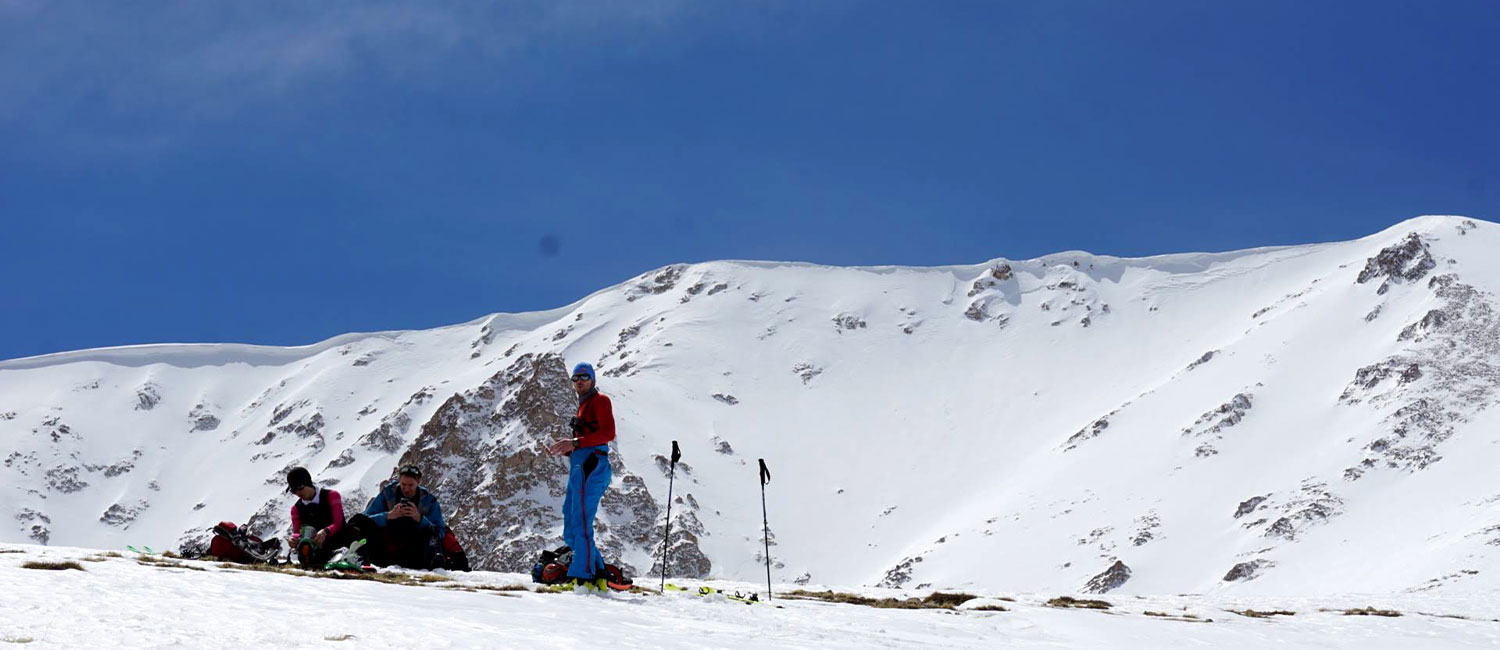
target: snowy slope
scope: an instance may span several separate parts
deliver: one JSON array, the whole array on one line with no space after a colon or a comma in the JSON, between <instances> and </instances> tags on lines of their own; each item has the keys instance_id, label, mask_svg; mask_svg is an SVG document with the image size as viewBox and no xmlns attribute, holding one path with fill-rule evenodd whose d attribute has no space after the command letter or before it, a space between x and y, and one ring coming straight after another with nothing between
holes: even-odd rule
<instances>
[{"instance_id":1,"label":"snowy slope","mask_svg":"<svg viewBox=\"0 0 1500 650\"><path fill-rule=\"evenodd\" d=\"M1076 591L1118 561L1122 566L1096 590L1144 593L1223 592L1241 595L1493 590L1500 572L1500 484L1487 469L1500 459L1500 350L1494 293L1500 285L1500 226L1456 217L1422 217L1354 242L1126 259L1075 252L968 266L845 268L758 261L667 266L548 313L496 315L438 330L352 335L301 348L212 345L119 347L0 362L0 490L15 523L0 527L0 540L114 548L130 543L193 547L219 519L245 520L273 535L286 525L283 471L300 463L360 504L398 461L422 462L470 550L490 568L519 570L535 547L557 543L564 465L539 453L542 441L563 434L569 411L567 365L594 360L619 418L615 491L606 503L602 538L612 555L643 574L653 567L667 483L657 458L677 439L685 450L674 503L674 574L752 580L763 574L756 458L765 458L774 473L767 495L777 580L828 584Z\"/></svg>"},{"instance_id":2,"label":"snowy slope","mask_svg":"<svg viewBox=\"0 0 1500 650\"><path fill-rule=\"evenodd\" d=\"M82 549L0 546L0 641L26 648L184 647L189 648L570 648L606 646L625 649L868 649L872 648L1033 649L1108 648L1125 649L1217 648L1224 649L1299 648L1379 650L1493 648L1500 639L1494 599L1480 596L1329 596L1310 598L1107 597L1109 611L1047 607L1053 594L995 593L963 603L957 611L885 609L783 598L754 606L682 595L540 593L496 590L526 586L525 575L484 573L423 576L434 581L416 587L359 580L336 580L244 570L204 562L100 556ZM21 568L25 562L76 562L78 569L52 571ZM1347 615L1346 611L1371 607L1400 616ZM877 597L926 596L881 590L860 590ZM1260 619L1231 611L1283 612ZM720 589L754 588L718 583Z\"/></svg>"}]
</instances>

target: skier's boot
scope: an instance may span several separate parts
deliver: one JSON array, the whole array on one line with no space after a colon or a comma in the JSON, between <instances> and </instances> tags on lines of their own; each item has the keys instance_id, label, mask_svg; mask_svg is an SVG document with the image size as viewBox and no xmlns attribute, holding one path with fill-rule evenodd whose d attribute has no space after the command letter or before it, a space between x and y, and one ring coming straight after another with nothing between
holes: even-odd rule
<instances>
[{"instance_id":1,"label":"skier's boot","mask_svg":"<svg viewBox=\"0 0 1500 650\"><path fill-rule=\"evenodd\" d=\"M296 560L301 567L306 568L311 568L312 560L315 550L313 539L315 534L313 526L303 526L301 530L299 539L295 553Z\"/></svg>"}]
</instances>

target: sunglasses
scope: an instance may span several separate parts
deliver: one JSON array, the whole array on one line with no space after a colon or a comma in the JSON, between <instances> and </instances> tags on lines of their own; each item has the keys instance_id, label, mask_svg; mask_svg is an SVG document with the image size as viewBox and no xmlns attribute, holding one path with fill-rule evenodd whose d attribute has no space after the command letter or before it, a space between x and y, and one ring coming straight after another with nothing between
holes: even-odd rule
<instances>
[{"instance_id":1,"label":"sunglasses","mask_svg":"<svg viewBox=\"0 0 1500 650\"><path fill-rule=\"evenodd\" d=\"M571 379L574 382L584 381L591 380L591 376L584 374L580 374L576 375L573 375Z\"/></svg>"},{"instance_id":2,"label":"sunglasses","mask_svg":"<svg viewBox=\"0 0 1500 650\"><path fill-rule=\"evenodd\" d=\"M420 478L422 474L420 468L413 466L407 466L399 469L399 475L408 475L416 478Z\"/></svg>"}]
</instances>

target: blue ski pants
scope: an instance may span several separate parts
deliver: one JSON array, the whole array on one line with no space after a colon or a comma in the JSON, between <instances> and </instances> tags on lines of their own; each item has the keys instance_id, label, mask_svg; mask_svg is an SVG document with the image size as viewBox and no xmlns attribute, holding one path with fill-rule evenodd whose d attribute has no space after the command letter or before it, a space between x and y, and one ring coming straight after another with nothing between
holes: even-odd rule
<instances>
[{"instance_id":1,"label":"blue ski pants","mask_svg":"<svg viewBox=\"0 0 1500 650\"><path fill-rule=\"evenodd\" d=\"M570 455L570 471L567 492L564 502L564 541L572 550L572 561L568 570L568 576L573 578L592 579L603 570L604 562L594 540L594 521L600 501L612 478L607 445L576 449Z\"/></svg>"}]
</instances>

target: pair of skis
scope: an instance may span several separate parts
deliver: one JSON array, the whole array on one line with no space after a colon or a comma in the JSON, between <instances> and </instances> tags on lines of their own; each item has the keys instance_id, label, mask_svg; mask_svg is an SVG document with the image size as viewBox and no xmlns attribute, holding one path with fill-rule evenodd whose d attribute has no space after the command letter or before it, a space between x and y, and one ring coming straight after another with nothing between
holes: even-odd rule
<instances>
[{"instance_id":1,"label":"pair of skis","mask_svg":"<svg viewBox=\"0 0 1500 650\"><path fill-rule=\"evenodd\" d=\"M682 593L702 597L709 600L713 600L722 597L727 600L751 605L761 603L756 593L745 594L737 591L726 591L707 586L700 586L696 590L670 583L665 584L666 593Z\"/></svg>"},{"instance_id":2,"label":"pair of skis","mask_svg":"<svg viewBox=\"0 0 1500 650\"><path fill-rule=\"evenodd\" d=\"M554 593L608 593L612 591L641 593L656 596L667 594L680 594L700 597L706 600L723 600L751 605L761 603L758 594L723 590L708 586L690 587L664 582L664 592L643 587L620 584L601 580L594 583L549 585L542 590ZM596 583L604 583L603 587Z\"/></svg>"}]
</instances>

